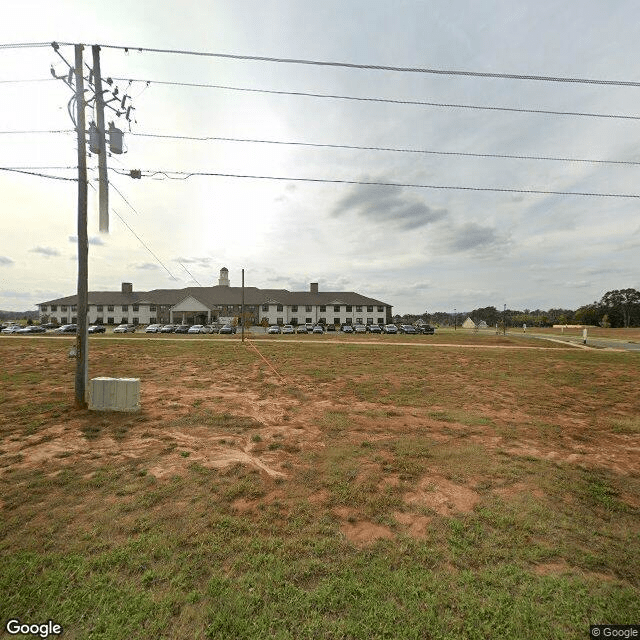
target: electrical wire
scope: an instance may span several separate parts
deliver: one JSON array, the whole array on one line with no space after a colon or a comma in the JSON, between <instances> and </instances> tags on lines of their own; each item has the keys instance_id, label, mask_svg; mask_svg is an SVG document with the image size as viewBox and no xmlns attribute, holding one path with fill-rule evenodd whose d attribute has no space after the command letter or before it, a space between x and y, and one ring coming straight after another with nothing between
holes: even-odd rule
<instances>
[{"instance_id":1,"label":"electrical wire","mask_svg":"<svg viewBox=\"0 0 640 640\"><path fill-rule=\"evenodd\" d=\"M0 171L4 171L46 178L51 179L77 182L77 178L70 178L61 176L57 176L45 174L39 172L13 168L0 167Z\"/></svg>"},{"instance_id":2,"label":"electrical wire","mask_svg":"<svg viewBox=\"0 0 640 640\"><path fill-rule=\"evenodd\" d=\"M61 129L57 130L12 130L0 131L0 135L26 134L50 134L71 133L75 133L75 130L71 129Z\"/></svg>"},{"instance_id":3,"label":"electrical wire","mask_svg":"<svg viewBox=\"0 0 640 640\"><path fill-rule=\"evenodd\" d=\"M136 238L140 243L168 273L172 280L178 280L169 270L160 259L136 233L129 225L124 219L115 209L111 207L111 211L115 214L126 227ZM96 192L98 191L93 184L89 183L89 186Z\"/></svg>"},{"instance_id":4,"label":"electrical wire","mask_svg":"<svg viewBox=\"0 0 640 640\"><path fill-rule=\"evenodd\" d=\"M38 43L4 43L0 44L0 49L10 49L31 48L50 47L52 42L45 42L47 43L40 42Z\"/></svg>"},{"instance_id":5,"label":"electrical wire","mask_svg":"<svg viewBox=\"0 0 640 640\"><path fill-rule=\"evenodd\" d=\"M188 50L166 49L130 46L99 44L101 48L122 50L126 52L133 50L141 52L199 56L235 60L280 63L365 70L428 74L484 78L537 81L560 83L589 84L632 87L640 87L640 82L636 81L613 80L527 74L519 74L458 70L365 64L342 62L270 57L251 55L228 54Z\"/></svg>"},{"instance_id":6,"label":"electrical wire","mask_svg":"<svg viewBox=\"0 0 640 640\"><path fill-rule=\"evenodd\" d=\"M418 149L352 145L290 141L283 141L259 139L236 138L212 136L191 136L130 132L133 136L164 139L203 141L215 141L283 145L299 146L317 148L343 149L422 154L484 158L553 161L584 163L615 164L624 165L640 165L640 161L605 160L546 156L536 156L504 154L488 154L468 152L442 151Z\"/></svg>"},{"instance_id":7,"label":"electrical wire","mask_svg":"<svg viewBox=\"0 0 640 640\"><path fill-rule=\"evenodd\" d=\"M560 191L550 190L485 187L422 184L373 181L364 181L341 179L309 178L226 173L216 172L196 172L153 170L144 170L141 174L145 177L153 178L158 175L163 175L167 179L178 179L185 180L192 177L219 177L261 180L338 184L393 187L400 188L415 188L441 190L454 190L488 192L534 194L610 198L640 199L640 194L630 194ZM114 169L109 169L124 176L130 174Z\"/></svg>"},{"instance_id":8,"label":"electrical wire","mask_svg":"<svg viewBox=\"0 0 640 640\"><path fill-rule=\"evenodd\" d=\"M55 81L57 78L40 78L38 79L10 79L0 80L0 84L19 83L29 83L46 82Z\"/></svg>"},{"instance_id":9,"label":"electrical wire","mask_svg":"<svg viewBox=\"0 0 640 640\"><path fill-rule=\"evenodd\" d=\"M114 76L114 80L121 81L140 82L171 86L178 86L219 89L232 91L281 95L286 95L327 99L349 100L354 101L388 103L393 104L426 106L440 108L448 108L507 112L582 117L603 118L632 120L640 120L640 116L617 114L582 112L570 112L564 111L495 106L451 103L444 103L415 100L406 100L372 97L363 97L295 91L287 91L260 89L203 83L192 83L173 81L160 81L140 79L128 79Z\"/></svg>"}]
</instances>

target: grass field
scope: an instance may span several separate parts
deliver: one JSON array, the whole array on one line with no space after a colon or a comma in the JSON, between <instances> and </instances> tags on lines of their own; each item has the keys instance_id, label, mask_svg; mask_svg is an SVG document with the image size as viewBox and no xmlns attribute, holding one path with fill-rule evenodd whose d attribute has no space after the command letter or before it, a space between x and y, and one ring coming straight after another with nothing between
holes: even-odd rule
<instances>
[{"instance_id":1,"label":"grass field","mask_svg":"<svg viewBox=\"0 0 640 640\"><path fill-rule=\"evenodd\" d=\"M50 619L62 625L66 639L229 638L335 639L586 638L590 623L638 623L640 617L640 357L636 354L577 349L553 343L492 335L454 332L437 336L406 337L434 347L406 346L386 335L377 343L327 336L324 342L256 340L250 344L211 335L199 340L144 339L143 335L90 339L90 376L140 377L143 409L137 414L97 413L72 409L75 361L68 358L70 339L0 338L0 471L2 520L0 526L0 619L37 623Z\"/></svg>"}]
</instances>

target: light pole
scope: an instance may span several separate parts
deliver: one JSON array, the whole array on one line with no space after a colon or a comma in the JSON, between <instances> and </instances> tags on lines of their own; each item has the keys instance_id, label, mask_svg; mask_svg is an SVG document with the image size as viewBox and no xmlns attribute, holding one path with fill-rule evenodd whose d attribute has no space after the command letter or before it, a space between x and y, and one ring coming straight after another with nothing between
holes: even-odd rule
<instances>
[{"instance_id":1,"label":"light pole","mask_svg":"<svg viewBox=\"0 0 640 640\"><path fill-rule=\"evenodd\" d=\"M457 329L457 312L455 307L454 309L454 331L458 330Z\"/></svg>"},{"instance_id":2,"label":"light pole","mask_svg":"<svg viewBox=\"0 0 640 640\"><path fill-rule=\"evenodd\" d=\"M506 335L506 304L504 304L503 313L503 335Z\"/></svg>"}]
</instances>

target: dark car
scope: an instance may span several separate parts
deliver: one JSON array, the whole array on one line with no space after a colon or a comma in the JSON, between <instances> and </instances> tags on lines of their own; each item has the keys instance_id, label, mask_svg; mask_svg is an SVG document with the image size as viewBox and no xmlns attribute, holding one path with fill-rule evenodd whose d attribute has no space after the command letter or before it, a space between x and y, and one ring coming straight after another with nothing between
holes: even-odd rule
<instances>
[{"instance_id":1,"label":"dark car","mask_svg":"<svg viewBox=\"0 0 640 640\"><path fill-rule=\"evenodd\" d=\"M43 328L48 329L55 329L59 327L60 326L56 323L52 322L48 323L46 323L41 325Z\"/></svg>"},{"instance_id":2,"label":"dark car","mask_svg":"<svg viewBox=\"0 0 640 640\"><path fill-rule=\"evenodd\" d=\"M225 325L220 329L218 333L221 334L235 334L236 332L236 327L234 327L230 325Z\"/></svg>"},{"instance_id":3,"label":"dark car","mask_svg":"<svg viewBox=\"0 0 640 640\"><path fill-rule=\"evenodd\" d=\"M423 334L430 335L434 335L435 333L435 328L429 325L424 325L420 327L419 328L419 332Z\"/></svg>"},{"instance_id":4,"label":"dark car","mask_svg":"<svg viewBox=\"0 0 640 640\"><path fill-rule=\"evenodd\" d=\"M103 325L93 325L88 327L87 332L91 334L96 333L105 333L107 328Z\"/></svg>"},{"instance_id":5,"label":"dark car","mask_svg":"<svg viewBox=\"0 0 640 640\"><path fill-rule=\"evenodd\" d=\"M56 328L55 333L77 333L77 324L66 324L68 325L63 325L57 329Z\"/></svg>"},{"instance_id":6,"label":"dark car","mask_svg":"<svg viewBox=\"0 0 640 640\"><path fill-rule=\"evenodd\" d=\"M378 325L372 324L371 325L367 325L366 328L367 332L371 333L375 333L379 334L382 333L382 329Z\"/></svg>"},{"instance_id":7,"label":"dark car","mask_svg":"<svg viewBox=\"0 0 640 640\"><path fill-rule=\"evenodd\" d=\"M301 325L297 326L296 331L296 333L301 334L307 334L308 332L306 325L302 324L304 325Z\"/></svg>"},{"instance_id":8,"label":"dark car","mask_svg":"<svg viewBox=\"0 0 640 640\"><path fill-rule=\"evenodd\" d=\"M329 332L335 332L336 330L336 328L334 324L328 324L326 328L326 331Z\"/></svg>"},{"instance_id":9,"label":"dark car","mask_svg":"<svg viewBox=\"0 0 640 640\"><path fill-rule=\"evenodd\" d=\"M407 334L417 334L417 332L414 326L412 325L408 325L404 324L406 325L400 325L399 330L400 333Z\"/></svg>"},{"instance_id":10,"label":"dark car","mask_svg":"<svg viewBox=\"0 0 640 640\"><path fill-rule=\"evenodd\" d=\"M32 325L18 330L17 333L19 335L29 334L46 333L46 329L40 326L36 325Z\"/></svg>"},{"instance_id":11,"label":"dark car","mask_svg":"<svg viewBox=\"0 0 640 640\"><path fill-rule=\"evenodd\" d=\"M177 333L184 334L188 333L189 329L189 325L183 324L179 325L177 325L174 332Z\"/></svg>"}]
</instances>

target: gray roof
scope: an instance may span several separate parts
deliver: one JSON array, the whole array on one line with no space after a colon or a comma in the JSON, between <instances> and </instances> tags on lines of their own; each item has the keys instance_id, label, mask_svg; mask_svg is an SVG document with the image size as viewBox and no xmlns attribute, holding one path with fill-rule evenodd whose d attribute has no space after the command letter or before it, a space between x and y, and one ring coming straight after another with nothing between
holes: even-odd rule
<instances>
[{"instance_id":1,"label":"gray roof","mask_svg":"<svg viewBox=\"0 0 640 640\"><path fill-rule=\"evenodd\" d=\"M149 291L134 291L130 293L101 291L87 293L89 304L100 305L151 304L172 306L190 296L196 299L206 306L240 304L242 299L242 287L212 286L210 287L189 287L181 289L157 289ZM254 287L244 287L244 304L251 305L272 304L295 305L377 305L392 306L387 303L353 292L320 292L316 293L308 291L294 292L283 289L261 289ZM39 305L77 305L77 295L40 302Z\"/></svg>"}]
</instances>

